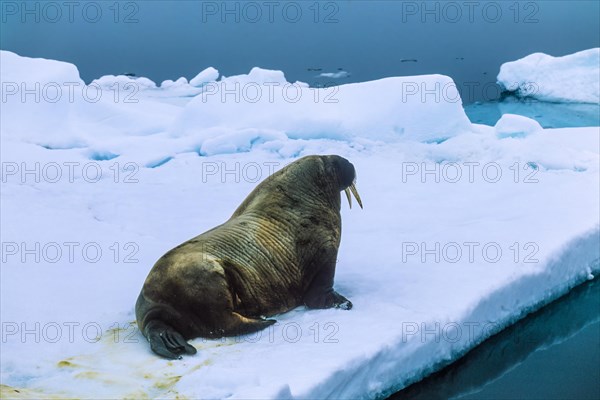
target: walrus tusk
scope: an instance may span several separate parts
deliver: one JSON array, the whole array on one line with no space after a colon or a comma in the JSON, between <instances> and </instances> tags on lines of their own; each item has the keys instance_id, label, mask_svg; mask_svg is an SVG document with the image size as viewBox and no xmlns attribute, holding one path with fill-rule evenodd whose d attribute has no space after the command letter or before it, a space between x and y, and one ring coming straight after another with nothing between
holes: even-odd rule
<instances>
[{"instance_id":1,"label":"walrus tusk","mask_svg":"<svg viewBox=\"0 0 600 400\"><path fill-rule=\"evenodd\" d=\"M352 193L357 201L362 210L364 208L363 207L361 199L355 186L355 183L352 183L349 187L344 190L345 193L348 200L349 206L351 209L352 205L351 194L349 193Z\"/></svg>"},{"instance_id":2,"label":"walrus tusk","mask_svg":"<svg viewBox=\"0 0 600 400\"><path fill-rule=\"evenodd\" d=\"M352 207L352 201L350 192L349 187L345 189L344 190L344 191L346 195L349 205L350 210Z\"/></svg>"}]
</instances>

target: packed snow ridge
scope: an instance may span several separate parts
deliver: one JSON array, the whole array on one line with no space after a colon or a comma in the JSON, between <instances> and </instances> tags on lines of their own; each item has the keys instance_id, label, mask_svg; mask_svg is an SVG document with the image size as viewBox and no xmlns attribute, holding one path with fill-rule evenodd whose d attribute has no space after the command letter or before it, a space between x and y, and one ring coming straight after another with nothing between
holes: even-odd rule
<instances>
[{"instance_id":1,"label":"packed snow ridge","mask_svg":"<svg viewBox=\"0 0 600 400\"><path fill-rule=\"evenodd\" d=\"M543 101L566 102L600 103L600 48L595 48L560 57L555 57L542 53L534 53L516 61L504 63L497 78L499 84L506 90L514 93L519 96L536 98Z\"/></svg>"},{"instance_id":2,"label":"packed snow ridge","mask_svg":"<svg viewBox=\"0 0 600 400\"><path fill-rule=\"evenodd\" d=\"M450 78L439 75L390 78L323 89L287 82L283 73L256 68L246 75L219 77L217 70L207 69L189 82L184 78L157 85L144 78L107 76L85 86L73 64L1 53L2 257L0 303L2 326L1 395L29 397L124 398L381 398L420 379L457 358L499 330L600 272L599 127L543 129L534 120L507 113L494 127L469 123ZM135 325L133 305L152 263L172 247L225 221L257 183L290 162L308 154L340 154L356 166L364 210L342 208L343 231L334 286L355 304L352 310L309 310L302 307L275 317L279 324L255 335L219 340L192 340L199 354L176 362L156 358Z\"/></svg>"}]
</instances>

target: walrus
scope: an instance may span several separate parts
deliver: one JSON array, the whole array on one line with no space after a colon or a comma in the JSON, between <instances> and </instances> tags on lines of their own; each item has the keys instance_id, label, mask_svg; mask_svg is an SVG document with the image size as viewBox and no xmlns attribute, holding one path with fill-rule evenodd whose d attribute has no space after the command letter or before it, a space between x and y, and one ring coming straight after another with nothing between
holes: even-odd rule
<instances>
[{"instance_id":1,"label":"walrus","mask_svg":"<svg viewBox=\"0 0 600 400\"><path fill-rule=\"evenodd\" d=\"M362 202L355 186L356 175L354 166L347 159L334 155L324 156L306 156L290 164L268 177L253 190L226 222L170 250L157 261L147 276L135 306L138 327L149 342L153 352L160 356L171 359L180 359L182 354L195 354L197 350L186 341L197 337L214 338L252 333L265 328L276 322L268 317L285 312L302 305L315 309L333 308L352 309L352 303L333 289L334 277L341 232L341 191L345 191L350 207L352 207L351 192L362 209Z\"/></svg>"}]
</instances>

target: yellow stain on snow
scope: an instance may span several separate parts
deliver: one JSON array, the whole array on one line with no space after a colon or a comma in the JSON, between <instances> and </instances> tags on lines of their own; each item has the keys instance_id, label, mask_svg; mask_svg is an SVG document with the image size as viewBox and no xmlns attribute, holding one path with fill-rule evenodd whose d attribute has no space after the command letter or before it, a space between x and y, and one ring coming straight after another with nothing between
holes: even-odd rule
<instances>
[{"instance_id":1,"label":"yellow stain on snow","mask_svg":"<svg viewBox=\"0 0 600 400\"><path fill-rule=\"evenodd\" d=\"M158 389L167 390L172 390L173 386L180 380L182 376L180 375L174 375L176 376L171 376L164 379L155 383L154 383L153 387Z\"/></svg>"},{"instance_id":2,"label":"yellow stain on snow","mask_svg":"<svg viewBox=\"0 0 600 400\"><path fill-rule=\"evenodd\" d=\"M91 352L62 359L56 362L56 368L65 372L61 379L66 379L73 384L65 384L65 391L61 394L45 394L35 389L17 389L5 385L1 386L1 399L45 399L86 398L102 396L102 393L93 394L76 392L79 386L88 388L99 387L109 387L114 390L110 393L118 393L118 398L127 399L134 398L139 399L164 398L182 400L187 399L184 395L180 394L175 387L183 377L215 363L208 357L201 362L195 363L193 358L187 358L181 361L165 361L149 353L147 358L138 354L134 358L124 346L129 344L113 340L117 337L123 338L128 331L119 327L106 332L98 342L98 347ZM199 352L209 356L213 349L236 344L230 341L210 341L195 345ZM91 385L84 385L77 382L88 381ZM141 343L139 348L145 348L145 343Z\"/></svg>"},{"instance_id":3,"label":"yellow stain on snow","mask_svg":"<svg viewBox=\"0 0 600 400\"><path fill-rule=\"evenodd\" d=\"M40 391L32 389L20 389L15 388L2 384L0 386L0 398L8 400L28 400L35 399L46 400L69 399L63 395L52 395L46 394Z\"/></svg>"},{"instance_id":4,"label":"yellow stain on snow","mask_svg":"<svg viewBox=\"0 0 600 400\"><path fill-rule=\"evenodd\" d=\"M56 365L60 368L73 368L80 367L80 366L71 362L70 360L72 360L72 357L64 360L59 361Z\"/></svg>"}]
</instances>

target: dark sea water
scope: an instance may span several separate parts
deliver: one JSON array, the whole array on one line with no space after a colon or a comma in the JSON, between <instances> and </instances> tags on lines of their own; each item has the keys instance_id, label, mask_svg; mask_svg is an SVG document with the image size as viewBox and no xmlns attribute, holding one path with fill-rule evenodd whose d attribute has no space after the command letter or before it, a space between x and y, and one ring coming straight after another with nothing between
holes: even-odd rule
<instances>
[{"instance_id":1,"label":"dark sea water","mask_svg":"<svg viewBox=\"0 0 600 400\"><path fill-rule=\"evenodd\" d=\"M543 52L557 56L600 46L600 4L597 0L503 1L309 1L1 1L2 20L0 48L26 56L58 59L76 64L85 82L107 74L133 73L148 77L157 82L184 76L190 79L207 66L213 66L226 76L248 72L254 66L283 70L290 81L301 80L314 86L373 80L384 77L439 73L451 76L456 82L465 104L496 99L500 93L495 84L500 65L535 52ZM339 78L317 77L322 73L339 73Z\"/></svg>"},{"instance_id":2,"label":"dark sea water","mask_svg":"<svg viewBox=\"0 0 600 400\"><path fill-rule=\"evenodd\" d=\"M392 396L393 400L410 399L462 399L466 400L503 399L600 399L600 277L578 287L562 298L550 304L489 339L446 368Z\"/></svg>"}]
</instances>

